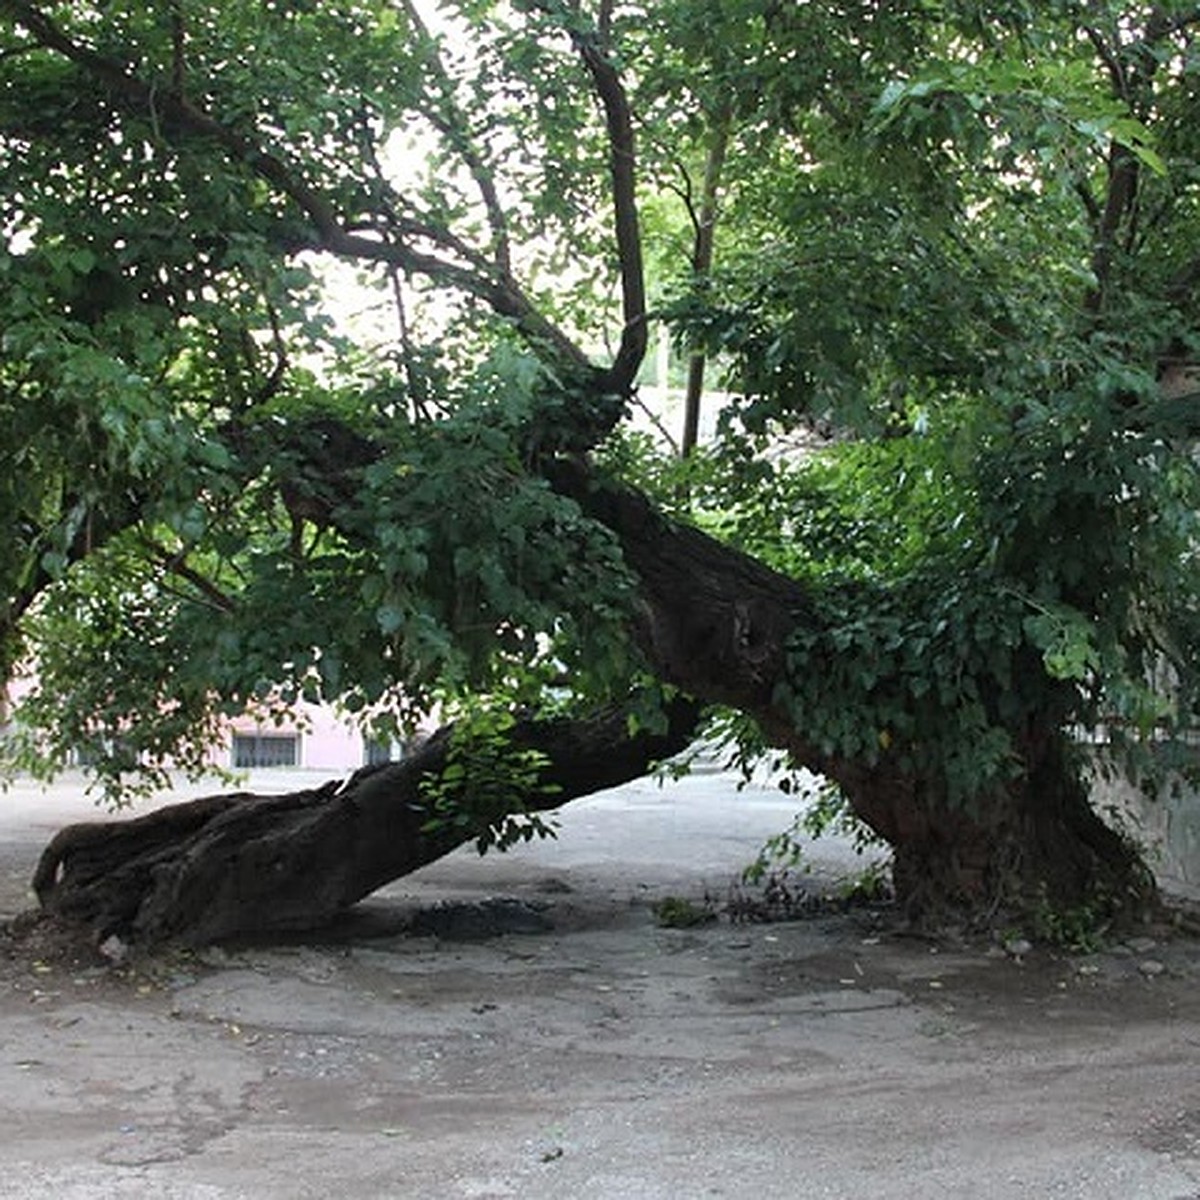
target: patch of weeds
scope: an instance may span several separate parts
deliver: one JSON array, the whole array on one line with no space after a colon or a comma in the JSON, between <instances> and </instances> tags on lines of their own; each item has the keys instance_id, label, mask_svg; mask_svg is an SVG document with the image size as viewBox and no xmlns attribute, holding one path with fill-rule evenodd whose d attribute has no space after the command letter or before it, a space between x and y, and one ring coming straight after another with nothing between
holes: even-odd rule
<instances>
[{"instance_id":1,"label":"patch of weeds","mask_svg":"<svg viewBox=\"0 0 1200 1200\"><path fill-rule=\"evenodd\" d=\"M892 891L885 864L873 864L834 887L824 890L813 890L798 881L792 872L785 870L771 870L758 882L744 881L731 887L725 910L733 923L773 923L799 920L860 909L877 909L891 903Z\"/></svg>"},{"instance_id":2,"label":"patch of weeds","mask_svg":"<svg viewBox=\"0 0 1200 1200\"><path fill-rule=\"evenodd\" d=\"M725 910L733 923L770 923L794 920L813 915L815 903L820 899L798 882L789 870L773 870L731 886Z\"/></svg>"},{"instance_id":3,"label":"patch of weeds","mask_svg":"<svg viewBox=\"0 0 1200 1200\"><path fill-rule=\"evenodd\" d=\"M1036 940L1076 954L1089 954L1098 952L1106 946L1111 928L1108 906L1085 903L1071 908L1057 908L1043 897L1032 913L1033 933Z\"/></svg>"},{"instance_id":4,"label":"patch of weeds","mask_svg":"<svg viewBox=\"0 0 1200 1200\"><path fill-rule=\"evenodd\" d=\"M870 906L890 903L894 898L888 863L877 861L868 865L845 880L839 890L844 900L851 906Z\"/></svg>"},{"instance_id":5,"label":"patch of weeds","mask_svg":"<svg viewBox=\"0 0 1200 1200\"><path fill-rule=\"evenodd\" d=\"M710 923L717 919L717 914L707 902L700 904L685 898L673 896L667 896L652 905L652 910L659 926L667 928L690 928Z\"/></svg>"}]
</instances>

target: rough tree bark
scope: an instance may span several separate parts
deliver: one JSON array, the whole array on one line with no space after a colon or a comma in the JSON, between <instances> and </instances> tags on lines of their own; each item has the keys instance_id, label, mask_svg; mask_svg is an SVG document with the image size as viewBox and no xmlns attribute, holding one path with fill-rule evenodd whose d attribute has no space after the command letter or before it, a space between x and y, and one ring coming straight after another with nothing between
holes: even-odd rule
<instances>
[{"instance_id":1,"label":"rough tree bark","mask_svg":"<svg viewBox=\"0 0 1200 1200\"><path fill-rule=\"evenodd\" d=\"M376 889L443 856L482 831L445 824L430 829L431 808L422 790L422 781L437 778L446 763L454 727L444 727L405 760L362 770L346 781L334 780L319 788L274 797L235 792L177 804L123 822L86 822L63 828L43 851L33 883L44 910L87 927L98 941L113 933L146 944L170 939L197 945L234 935L317 928ZM585 795L643 776L655 762L684 750L692 738L699 709L693 702L679 699L666 706L664 729L629 734L626 709L614 707L582 719L520 720L507 735L515 749L539 751L547 762L539 784L550 785L527 800L526 811L548 810Z\"/></svg>"}]
</instances>

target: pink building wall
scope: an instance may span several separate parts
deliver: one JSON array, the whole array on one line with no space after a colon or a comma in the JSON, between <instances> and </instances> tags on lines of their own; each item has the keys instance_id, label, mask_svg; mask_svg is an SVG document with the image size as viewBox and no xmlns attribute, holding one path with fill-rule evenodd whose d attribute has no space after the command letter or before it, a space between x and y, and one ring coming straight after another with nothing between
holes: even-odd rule
<instances>
[{"instance_id":1,"label":"pink building wall","mask_svg":"<svg viewBox=\"0 0 1200 1200\"><path fill-rule=\"evenodd\" d=\"M229 736L213 746L210 761L221 766L234 766L234 737L296 737L296 766L303 769L343 771L356 769L367 761L367 747L362 732L347 720L339 718L331 707L302 704L296 717L278 724L273 719L257 720L253 715L235 718L229 722Z\"/></svg>"},{"instance_id":2,"label":"pink building wall","mask_svg":"<svg viewBox=\"0 0 1200 1200\"><path fill-rule=\"evenodd\" d=\"M274 715L250 713L227 721L227 732L213 743L207 760L218 767L241 769L235 759L235 738L258 739L295 738L294 763L279 763L280 767L293 766L299 769L339 772L351 772L368 762L368 745L361 731L347 718L339 716L330 705L301 704L296 713L277 723ZM35 687L36 679L29 673L19 673L6 688L0 685L0 727L8 719L14 706ZM400 747L391 747L390 757L400 757Z\"/></svg>"}]
</instances>

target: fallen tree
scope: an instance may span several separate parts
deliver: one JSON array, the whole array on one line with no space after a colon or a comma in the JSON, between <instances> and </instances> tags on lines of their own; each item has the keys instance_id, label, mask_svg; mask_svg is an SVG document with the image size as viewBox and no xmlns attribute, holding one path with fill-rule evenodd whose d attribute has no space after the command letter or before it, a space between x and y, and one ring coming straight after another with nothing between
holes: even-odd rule
<instances>
[{"instance_id":1,"label":"fallen tree","mask_svg":"<svg viewBox=\"0 0 1200 1200\"><path fill-rule=\"evenodd\" d=\"M192 941L313 924L464 841L638 773L685 740L700 710L721 710L742 753L771 747L835 782L848 809L894 848L897 898L914 918L1023 919L1039 908L1117 920L1151 905L1155 887L1133 847L1089 806L1078 737L1101 728L1132 752L1187 730L1196 710L1196 464L1186 448L1194 306L1194 163L1181 76L1195 20L1106 5L1113 31L1058 13L1020 87L1010 57L1028 54L1019 18L931 12L913 20L822 5L757 12L677 3L646 8L464 5L455 17L472 53L455 56L412 3L246 6L109 6L122 21L23 0L1 0L5 174L0 408L15 434L3 443L0 666L35 654L42 685L24 704L24 765L52 766L84 748L112 788L168 762L199 768L220 720L248 706L321 700L387 723L474 694L485 711L503 711L509 813L464 791L444 734L407 762L295 797L222 796L122 822L71 827L47 848L36 881L44 905L104 932ZM679 219L658 214L661 257L684 230L695 247L669 315L697 367L717 352L737 371L712 454L694 447L697 378L690 381L683 467L627 432L650 327L637 170L646 157ZM397 330L386 350L365 354L327 329L313 258L352 261L384 289ZM618 703L647 679L669 696L665 733L631 732ZM404 179L392 156L416 127L431 140L428 179ZM844 440L804 462L790 440L817 425ZM447 298L448 312L415 312L426 287ZM702 191L692 188L687 155L706 163ZM1187 170L1164 173L1165 147Z\"/></svg>"},{"instance_id":2,"label":"fallen tree","mask_svg":"<svg viewBox=\"0 0 1200 1200\"><path fill-rule=\"evenodd\" d=\"M920 735L892 751L846 756L813 740L790 705L789 646L799 630L820 632L810 590L698 531L665 519L638 493L602 483L577 463L560 462L550 476L620 540L626 562L639 579L636 636L659 677L709 705L725 705L752 717L772 745L840 785L855 815L892 847L897 896L912 919L936 921L964 913L1009 914L1043 905L1067 912L1086 902L1102 905L1105 918L1137 916L1155 900L1155 884L1131 842L1101 822L1089 802L1067 732L1031 729L1019 749L1022 770L994 783L985 800L969 806L949 792L933 747L924 772L913 762ZM38 867L34 887L43 906L105 935L202 942L239 933L315 928L379 887L421 867L517 814L544 811L644 775L654 763L684 750L695 735L701 703L680 697L666 706L664 732L629 733L630 709L614 708L585 719L524 719L504 728L502 757L536 754L536 769L518 787L483 805L463 780L441 787L454 730L441 730L408 759L318 789L277 797L231 794L173 806L117 825L100 822L67 827L50 843ZM440 819L429 797L432 786L459 820ZM837 663L808 660L807 670L834 672ZM476 752L469 741L461 749L468 764Z\"/></svg>"}]
</instances>

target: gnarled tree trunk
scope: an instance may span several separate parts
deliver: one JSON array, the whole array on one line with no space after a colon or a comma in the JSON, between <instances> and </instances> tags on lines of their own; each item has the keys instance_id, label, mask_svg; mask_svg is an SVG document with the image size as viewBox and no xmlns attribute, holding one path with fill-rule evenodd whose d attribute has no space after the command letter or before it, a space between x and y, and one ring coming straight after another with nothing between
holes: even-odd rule
<instances>
[{"instance_id":1,"label":"gnarled tree trunk","mask_svg":"<svg viewBox=\"0 0 1200 1200\"><path fill-rule=\"evenodd\" d=\"M1057 738L1051 747L1028 759L1027 770L968 807L946 803L915 779L881 772L846 769L842 782L855 813L893 847L893 888L907 916L916 922L935 924L952 914L979 925L1023 918L1035 913L1074 915L1093 924L1135 919L1156 903L1156 884L1133 843L1101 820L1090 803L1080 772L1070 763L1071 747Z\"/></svg>"},{"instance_id":2,"label":"gnarled tree trunk","mask_svg":"<svg viewBox=\"0 0 1200 1200\"><path fill-rule=\"evenodd\" d=\"M98 940L112 933L146 944L171 939L196 945L240 934L316 928L383 885L437 859L480 834L481 828L438 822L421 784L438 777L447 761L454 729L446 726L405 760L359 771L347 781L280 796L233 793L178 804L120 823L88 822L62 829L42 853L33 884L44 909L87 926ZM629 734L626 709L611 708L584 719L524 720L507 734L515 749L537 751L546 761L537 794L528 798L525 811L544 810L645 775L654 763L683 750L692 738L698 709L683 699L667 707L665 729Z\"/></svg>"}]
</instances>

